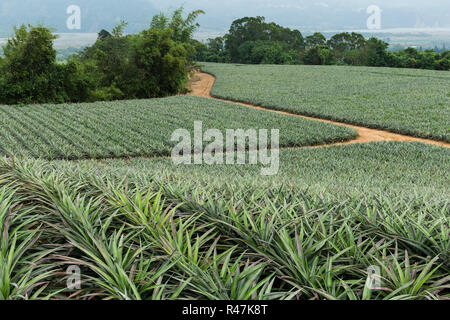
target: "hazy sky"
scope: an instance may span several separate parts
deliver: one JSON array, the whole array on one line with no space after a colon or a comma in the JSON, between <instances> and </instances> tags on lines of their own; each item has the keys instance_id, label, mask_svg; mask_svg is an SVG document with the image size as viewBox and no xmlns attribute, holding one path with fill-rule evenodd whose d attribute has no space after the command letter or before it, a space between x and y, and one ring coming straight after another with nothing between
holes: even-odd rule
<instances>
[{"instance_id":1,"label":"hazy sky","mask_svg":"<svg viewBox=\"0 0 450 320\"><path fill-rule=\"evenodd\" d=\"M189 9L202 8L210 15L203 18L207 26L214 26L213 19L217 25L228 22L244 15L262 15L283 25L296 26L320 30L325 29L336 29L359 28L366 26L367 17L366 10L369 5L378 5L383 11L382 15L384 28L401 27L405 28L424 27L450 27L450 0L322 0L318 1L310 0L199 0L184 1L180 0L147 0L160 9L165 9L183 4Z\"/></svg>"},{"instance_id":2,"label":"hazy sky","mask_svg":"<svg viewBox=\"0 0 450 320\"><path fill-rule=\"evenodd\" d=\"M273 21L285 26L295 27L305 31L351 30L366 28L367 15L366 10L369 5L378 5L382 11L382 29L399 28L450 28L450 0L285 0L103 0L0 0L0 33L12 30L12 26L23 23L43 23L54 28L59 32L67 32L66 24L67 16L65 11L69 5L77 5L81 8L82 20L82 28L77 32L97 32L103 28L110 29L122 18L129 22L129 32L135 32L147 27L152 16L160 11L165 11L176 8L183 4L187 10L202 9L207 13L200 18L202 32L222 32L227 31L232 21L240 17L261 15L266 17L268 21Z\"/></svg>"}]
</instances>

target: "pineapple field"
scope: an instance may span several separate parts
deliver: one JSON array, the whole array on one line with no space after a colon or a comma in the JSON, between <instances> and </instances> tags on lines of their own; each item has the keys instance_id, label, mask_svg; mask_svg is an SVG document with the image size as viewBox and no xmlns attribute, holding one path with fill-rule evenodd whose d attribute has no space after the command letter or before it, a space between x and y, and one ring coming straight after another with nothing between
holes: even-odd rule
<instances>
[{"instance_id":1,"label":"pineapple field","mask_svg":"<svg viewBox=\"0 0 450 320\"><path fill-rule=\"evenodd\" d=\"M436 71L346 67L270 66L226 65L208 63L202 69L216 77L213 89L204 91L200 97L180 96L156 99L53 105L0 106L0 299L169 300L450 300L450 198L450 130L450 75ZM280 170L275 176L259 176L259 165L175 165L170 158L171 133L180 127L192 132L194 121L203 121L205 127L221 130L241 128L280 128ZM372 130L372 140L358 140L365 129ZM370 282L370 269L378 273L377 286ZM69 268L78 272L80 280L74 284ZM199 73L191 79L193 89L201 77Z\"/></svg>"}]
</instances>

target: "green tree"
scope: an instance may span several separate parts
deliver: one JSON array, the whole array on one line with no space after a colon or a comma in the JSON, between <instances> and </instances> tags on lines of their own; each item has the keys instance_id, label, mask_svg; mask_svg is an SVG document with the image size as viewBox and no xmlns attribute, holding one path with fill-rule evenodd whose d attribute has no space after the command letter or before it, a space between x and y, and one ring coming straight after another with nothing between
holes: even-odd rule
<instances>
[{"instance_id":1,"label":"green tree","mask_svg":"<svg viewBox=\"0 0 450 320\"><path fill-rule=\"evenodd\" d=\"M227 53L225 45L225 38L223 37L217 37L213 39L208 39L207 44L206 42L207 51L206 55L205 60L198 60L201 61L214 62L218 62L222 63L230 61L230 57Z\"/></svg>"},{"instance_id":2,"label":"green tree","mask_svg":"<svg viewBox=\"0 0 450 320\"><path fill-rule=\"evenodd\" d=\"M367 41L366 45L363 50L364 59L365 61L365 65L370 66L383 67L392 65L392 60L391 56L387 53L388 43L385 42L374 37L372 37Z\"/></svg>"},{"instance_id":3,"label":"green tree","mask_svg":"<svg viewBox=\"0 0 450 320\"><path fill-rule=\"evenodd\" d=\"M450 51L448 50L444 50L435 62L435 69L438 70L450 70Z\"/></svg>"},{"instance_id":4,"label":"green tree","mask_svg":"<svg viewBox=\"0 0 450 320\"><path fill-rule=\"evenodd\" d=\"M208 59L209 53L208 46L204 43L200 41L196 40L194 40L193 43L194 48L196 53L195 58L196 61L205 62L209 62Z\"/></svg>"},{"instance_id":5,"label":"green tree","mask_svg":"<svg viewBox=\"0 0 450 320\"><path fill-rule=\"evenodd\" d=\"M432 49L428 49L421 53L420 56L420 68L424 69L428 69L432 70L435 69L436 65L436 61L439 60L440 55L437 53Z\"/></svg>"},{"instance_id":6,"label":"green tree","mask_svg":"<svg viewBox=\"0 0 450 320\"><path fill-rule=\"evenodd\" d=\"M288 47L294 50L299 51L305 48L305 40L302 34L299 30L290 30L292 29L282 27L274 23L270 23L266 25L269 36L269 40L279 42L284 44Z\"/></svg>"},{"instance_id":7,"label":"green tree","mask_svg":"<svg viewBox=\"0 0 450 320\"><path fill-rule=\"evenodd\" d=\"M138 98L145 98L166 96L179 93L184 87L187 81L188 53L183 43L177 42L172 39L172 29L160 30L152 28L142 32L136 40L135 47L135 61L136 73L134 77L136 91L135 96Z\"/></svg>"},{"instance_id":8,"label":"green tree","mask_svg":"<svg viewBox=\"0 0 450 320\"><path fill-rule=\"evenodd\" d=\"M196 29L200 26L196 21L201 14L205 14L204 10L196 10L188 14L186 18L183 18L183 14L184 8L180 7L173 12L171 18L169 18L163 13L154 16L151 23L150 28L159 29L159 30L170 29L172 30L172 40L186 43L190 42Z\"/></svg>"},{"instance_id":9,"label":"green tree","mask_svg":"<svg viewBox=\"0 0 450 320\"><path fill-rule=\"evenodd\" d=\"M361 49L359 50L352 50L344 51L342 54L341 60L344 64L354 66L363 66L365 63L365 59L363 51Z\"/></svg>"},{"instance_id":10,"label":"green tree","mask_svg":"<svg viewBox=\"0 0 450 320\"><path fill-rule=\"evenodd\" d=\"M346 33L341 33L334 35L331 39L327 41L327 45L333 50L336 57L339 62L348 62L350 61L353 65L353 59L355 56L355 54L346 54L350 51L359 51L364 47L366 43L365 38L360 34L354 33L350 33L344 32Z\"/></svg>"},{"instance_id":11,"label":"green tree","mask_svg":"<svg viewBox=\"0 0 450 320\"><path fill-rule=\"evenodd\" d=\"M188 15L186 19L182 19L182 9L177 9L170 18L160 13L152 19L151 27L136 35L124 35L124 28L127 24L123 21L106 37L99 37L97 42L82 53L79 58L83 66L82 70L96 83L96 87L91 90L91 100L103 100L145 98L161 97L176 94L183 90L187 81L187 76L196 48L202 48L200 43L191 38L196 23L192 20L201 12L196 11Z\"/></svg>"},{"instance_id":12,"label":"green tree","mask_svg":"<svg viewBox=\"0 0 450 320\"><path fill-rule=\"evenodd\" d=\"M233 21L228 34L226 38L226 48L229 53L232 62L242 62L241 53L243 51L241 47L244 43L250 41L265 40L269 40L268 35L265 31L265 18L259 16L257 17L247 17Z\"/></svg>"},{"instance_id":13,"label":"green tree","mask_svg":"<svg viewBox=\"0 0 450 320\"><path fill-rule=\"evenodd\" d=\"M195 58L196 53L195 50L195 42L192 38L195 31L199 26L199 25L196 21L200 15L206 13L202 10L195 10L188 14L186 18L183 17L184 8L180 7L174 11L170 17L167 16L163 13L158 14L153 17L150 25L150 29L163 30L171 30L172 33L171 38L176 42L180 42L185 44L185 49L187 50L188 58L192 62Z\"/></svg>"},{"instance_id":14,"label":"green tree","mask_svg":"<svg viewBox=\"0 0 450 320\"><path fill-rule=\"evenodd\" d=\"M325 46L326 44L326 38L322 33L318 32L317 32L312 35L306 37L305 41L306 43L306 47L309 48L321 46Z\"/></svg>"},{"instance_id":15,"label":"green tree","mask_svg":"<svg viewBox=\"0 0 450 320\"><path fill-rule=\"evenodd\" d=\"M315 46L313 47L308 49L302 56L302 60L304 64L309 65L331 65L336 63L334 53L332 50L325 46Z\"/></svg>"},{"instance_id":16,"label":"green tree","mask_svg":"<svg viewBox=\"0 0 450 320\"><path fill-rule=\"evenodd\" d=\"M440 59L435 62L435 69L438 70L450 70L450 56L446 56L446 57Z\"/></svg>"},{"instance_id":17,"label":"green tree","mask_svg":"<svg viewBox=\"0 0 450 320\"><path fill-rule=\"evenodd\" d=\"M280 45L285 49L290 52L293 50L298 52L304 48L304 39L300 31L282 27L274 23L266 23L264 17L247 17L240 19L234 21L231 26L229 32L225 37L225 47L230 60L239 63L250 63L253 49L260 45L274 53ZM258 56L261 56L262 47L258 50ZM270 46L268 42L274 43ZM266 58L270 61L274 59Z\"/></svg>"},{"instance_id":18,"label":"green tree","mask_svg":"<svg viewBox=\"0 0 450 320\"><path fill-rule=\"evenodd\" d=\"M0 74L0 103L12 104L27 103L64 102L72 99L68 95L65 86L73 82L66 81L74 67L73 65L58 65L56 62L56 51L53 47L53 40L56 38L49 29L42 26L27 26L23 25L18 28L14 28L15 33L13 37L9 39L3 49L5 58L2 60Z\"/></svg>"}]
</instances>

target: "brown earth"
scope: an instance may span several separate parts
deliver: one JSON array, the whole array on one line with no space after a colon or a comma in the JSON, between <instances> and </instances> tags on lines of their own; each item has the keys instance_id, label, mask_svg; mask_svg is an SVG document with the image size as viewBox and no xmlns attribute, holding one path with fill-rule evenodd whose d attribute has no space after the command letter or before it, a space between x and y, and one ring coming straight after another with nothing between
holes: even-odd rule
<instances>
[{"instance_id":1,"label":"brown earth","mask_svg":"<svg viewBox=\"0 0 450 320\"><path fill-rule=\"evenodd\" d=\"M450 148L450 143L428 139L419 138L390 132L388 131L373 129L365 127L353 125L341 122L332 121L314 117L300 115L289 112L275 110L245 103L222 99L215 98L211 96L211 91L215 81L215 77L207 73L197 72L191 79L189 87L191 90L190 95L200 97L204 97L228 102L244 106L251 108L263 110L276 113L299 117L312 120L330 123L336 125L352 128L358 132L358 137L349 141L341 143L337 143L321 146L322 147L326 146L345 145L359 143L364 143L386 141L419 142L430 144L442 147Z\"/></svg>"}]
</instances>

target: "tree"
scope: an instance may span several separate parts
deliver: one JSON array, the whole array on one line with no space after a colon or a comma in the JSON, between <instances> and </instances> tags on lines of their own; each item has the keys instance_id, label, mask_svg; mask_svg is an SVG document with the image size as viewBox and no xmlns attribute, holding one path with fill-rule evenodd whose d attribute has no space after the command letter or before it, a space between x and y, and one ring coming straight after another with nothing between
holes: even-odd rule
<instances>
[{"instance_id":1,"label":"tree","mask_svg":"<svg viewBox=\"0 0 450 320\"><path fill-rule=\"evenodd\" d=\"M366 45L363 50L365 65L370 66L374 66L381 67L388 66L392 65L392 60L389 54L387 53L388 43L385 42L374 37L372 37L367 41Z\"/></svg>"},{"instance_id":2,"label":"tree","mask_svg":"<svg viewBox=\"0 0 450 320\"><path fill-rule=\"evenodd\" d=\"M176 94L184 90L191 63L195 53L195 42L192 38L193 32L198 25L195 20L202 11L195 11L189 14L186 19L182 19L182 9L177 9L170 19L161 14L152 19L152 27L137 34L125 35L124 31L127 23L122 21L110 32L101 30L96 43L82 51L80 54L71 56L65 64L56 64L56 52L53 47L53 41L56 37L45 26L15 28L15 34L4 47L5 58L0 59L0 103L14 104L19 103L63 102L70 101L78 102L89 101L161 97Z\"/></svg>"},{"instance_id":3,"label":"tree","mask_svg":"<svg viewBox=\"0 0 450 320\"><path fill-rule=\"evenodd\" d=\"M326 44L326 38L322 33L318 32L317 32L312 35L306 37L306 47L309 48L315 47L318 46L325 46Z\"/></svg>"},{"instance_id":4,"label":"tree","mask_svg":"<svg viewBox=\"0 0 450 320\"><path fill-rule=\"evenodd\" d=\"M196 21L200 15L206 13L202 10L195 10L188 14L186 18L183 18L183 14L184 8L180 7L173 12L170 18L163 13L154 16L150 25L150 29L163 30L171 30L172 34L171 37L173 41L184 43L187 51L189 61L193 61L195 57L195 43L192 38L195 31L199 26L199 25Z\"/></svg>"},{"instance_id":5,"label":"tree","mask_svg":"<svg viewBox=\"0 0 450 320\"><path fill-rule=\"evenodd\" d=\"M230 56L232 62L241 62L243 61L239 54L243 51L239 49L245 42L251 41L264 40L269 40L268 35L265 31L265 18L259 16L257 17L247 17L233 21L228 34L226 38L226 48Z\"/></svg>"},{"instance_id":6,"label":"tree","mask_svg":"<svg viewBox=\"0 0 450 320\"><path fill-rule=\"evenodd\" d=\"M446 56L446 57L440 59L435 62L435 69L438 70L450 70L450 56Z\"/></svg>"},{"instance_id":7,"label":"tree","mask_svg":"<svg viewBox=\"0 0 450 320\"><path fill-rule=\"evenodd\" d=\"M99 37L97 42L83 51L79 58L81 63L85 64L85 68L81 69L88 73L91 79L95 79L96 87L93 91L92 101L99 100L121 99L128 96L133 97L133 90L128 84L128 75L130 71L135 72L131 63L132 57L132 36L124 36L124 29L128 23L122 21L110 32L104 31L103 34L108 36Z\"/></svg>"},{"instance_id":8,"label":"tree","mask_svg":"<svg viewBox=\"0 0 450 320\"><path fill-rule=\"evenodd\" d=\"M219 37L212 39L208 39L206 44L207 50L206 57L205 55L205 60L200 60L198 61L216 62L225 63L223 62L228 62L230 59L227 53L225 45L225 41L226 41L224 37Z\"/></svg>"},{"instance_id":9,"label":"tree","mask_svg":"<svg viewBox=\"0 0 450 320\"><path fill-rule=\"evenodd\" d=\"M428 49L421 53L420 56L420 64L419 68L432 70L435 69L436 65L436 61L439 60L440 55L433 50L432 49Z\"/></svg>"},{"instance_id":10,"label":"tree","mask_svg":"<svg viewBox=\"0 0 450 320\"><path fill-rule=\"evenodd\" d=\"M102 29L98 34L97 40L100 41L105 40L107 38L112 36L111 33L104 29Z\"/></svg>"},{"instance_id":11,"label":"tree","mask_svg":"<svg viewBox=\"0 0 450 320\"><path fill-rule=\"evenodd\" d=\"M333 51L328 48L329 47L323 46L315 46L311 48L310 48L304 53L302 57L302 61L307 65L330 65L335 63L335 57Z\"/></svg>"},{"instance_id":12,"label":"tree","mask_svg":"<svg viewBox=\"0 0 450 320\"><path fill-rule=\"evenodd\" d=\"M365 38L360 34L343 32L345 33L340 33L335 35L329 40L328 40L327 44L333 51L339 62L345 62L345 57L348 61L353 59L347 59L350 57L346 53L350 51L356 51L360 50L364 47L366 43ZM355 57L354 53L352 56Z\"/></svg>"},{"instance_id":13,"label":"tree","mask_svg":"<svg viewBox=\"0 0 450 320\"><path fill-rule=\"evenodd\" d=\"M227 54L232 62L243 63L253 63L249 61L267 61L291 59L287 57L286 52L290 58L293 51L298 52L304 48L304 39L300 31L282 27L274 23L266 23L264 17L247 17L233 21L231 26L229 32L225 37L225 47ZM269 58L275 51L279 51L280 46L286 50L279 59ZM257 51L257 57L250 58L253 52L258 46L262 46ZM262 58L264 47L272 53L265 54L266 58ZM264 62L255 62L258 63L266 63ZM297 57L297 54L292 55Z\"/></svg>"},{"instance_id":14,"label":"tree","mask_svg":"<svg viewBox=\"0 0 450 320\"><path fill-rule=\"evenodd\" d=\"M123 35L126 22L122 21L109 35L101 38L92 46L86 49L79 57L83 66L82 70L89 75L88 78L93 79L96 85L91 91L91 100L103 100L145 98L161 97L176 94L183 90L187 81L188 67L195 55L195 48L201 48L200 43L191 38L193 31L197 25L194 20L201 11L195 11L187 16L186 20L182 18L182 9L177 9L170 18L163 14L156 15L152 20L151 27L136 35Z\"/></svg>"},{"instance_id":15,"label":"tree","mask_svg":"<svg viewBox=\"0 0 450 320\"><path fill-rule=\"evenodd\" d=\"M49 29L42 26L35 27L22 25L20 28L14 28L15 33L13 37L9 39L3 49L5 57L1 63L0 82L0 102L8 104L27 103L63 102L68 100L63 84L68 72L67 66L56 64L56 51L53 47L53 40L56 38Z\"/></svg>"},{"instance_id":16,"label":"tree","mask_svg":"<svg viewBox=\"0 0 450 320\"><path fill-rule=\"evenodd\" d=\"M365 59L363 51L361 49L359 50L349 50L342 53L341 61L345 64L347 65L356 66L363 66L365 63Z\"/></svg>"},{"instance_id":17,"label":"tree","mask_svg":"<svg viewBox=\"0 0 450 320\"><path fill-rule=\"evenodd\" d=\"M350 50L359 50L363 48L366 44L366 40L363 35L358 33L352 32L351 35L351 43Z\"/></svg>"},{"instance_id":18,"label":"tree","mask_svg":"<svg viewBox=\"0 0 450 320\"><path fill-rule=\"evenodd\" d=\"M267 31L269 35L269 41L275 41L280 42L287 45L290 48L294 50L299 51L305 48L305 42L304 38L302 34L299 30L290 30L292 29L282 27L274 23L270 23L266 25L268 30Z\"/></svg>"},{"instance_id":19,"label":"tree","mask_svg":"<svg viewBox=\"0 0 450 320\"><path fill-rule=\"evenodd\" d=\"M121 20L119 24L113 28L111 36L112 35L114 37L119 38L123 36L125 27L128 25L128 22Z\"/></svg>"},{"instance_id":20,"label":"tree","mask_svg":"<svg viewBox=\"0 0 450 320\"><path fill-rule=\"evenodd\" d=\"M441 54L440 58L442 59L450 57L450 50L444 50Z\"/></svg>"},{"instance_id":21,"label":"tree","mask_svg":"<svg viewBox=\"0 0 450 320\"><path fill-rule=\"evenodd\" d=\"M183 14L184 8L180 7L173 12L171 18L168 18L163 12L153 17L150 28L154 28L159 30L170 29L172 30L172 40L186 43L191 41L193 34L199 25L196 21L201 14L205 14L204 10L196 10L188 14L187 18L183 18Z\"/></svg>"},{"instance_id":22,"label":"tree","mask_svg":"<svg viewBox=\"0 0 450 320\"><path fill-rule=\"evenodd\" d=\"M7 74L9 80L18 81L26 81L28 77L38 76L47 72L51 69L56 61L56 51L53 47L53 40L58 38L52 34L50 30L41 26L35 27L29 26L29 31L24 24L19 28L14 28L15 36L7 41L7 43L3 48L5 59L5 65L8 71L11 71Z\"/></svg>"},{"instance_id":23,"label":"tree","mask_svg":"<svg viewBox=\"0 0 450 320\"><path fill-rule=\"evenodd\" d=\"M204 43L200 41L196 40L194 40L193 43L194 48L196 53L195 58L196 61L205 62L209 62L208 58L209 54L208 46Z\"/></svg>"},{"instance_id":24,"label":"tree","mask_svg":"<svg viewBox=\"0 0 450 320\"><path fill-rule=\"evenodd\" d=\"M189 62L186 48L183 43L177 42L172 39L172 29L160 30L152 28L148 30L144 30L136 40L135 46L135 65L137 73L134 78L136 79L135 87L136 89L135 97L140 98L161 97L176 94L183 89L187 81L187 67Z\"/></svg>"}]
</instances>

